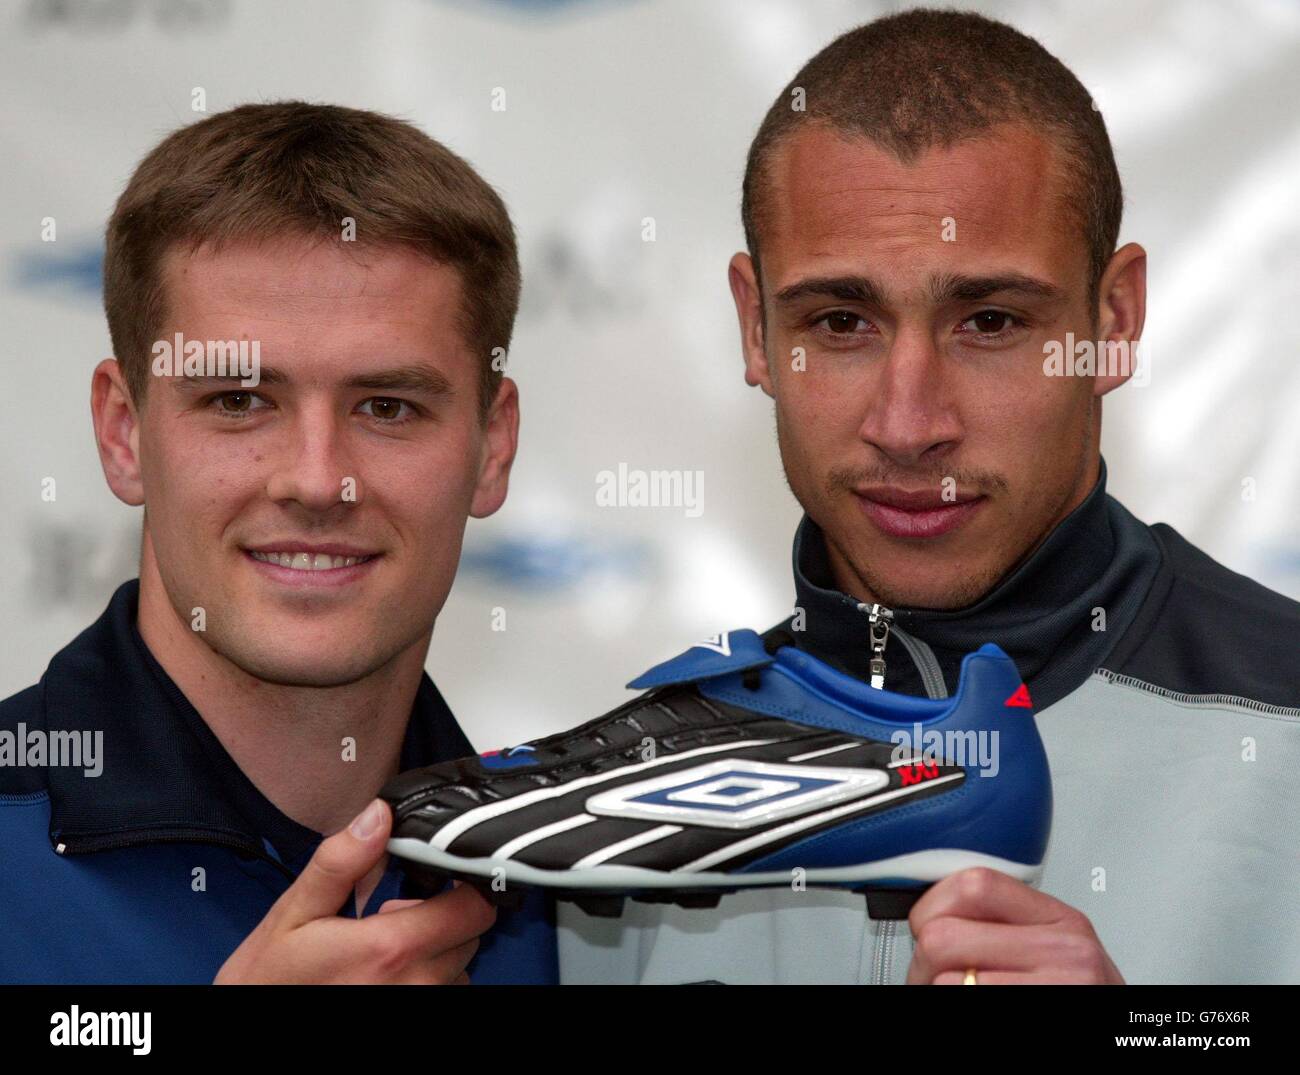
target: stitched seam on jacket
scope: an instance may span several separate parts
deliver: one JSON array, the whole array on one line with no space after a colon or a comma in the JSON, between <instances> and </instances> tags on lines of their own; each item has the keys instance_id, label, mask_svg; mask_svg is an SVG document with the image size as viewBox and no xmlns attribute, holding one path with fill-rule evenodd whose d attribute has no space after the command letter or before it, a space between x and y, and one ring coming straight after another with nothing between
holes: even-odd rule
<instances>
[{"instance_id":1,"label":"stitched seam on jacket","mask_svg":"<svg viewBox=\"0 0 1300 1075\"><path fill-rule=\"evenodd\" d=\"M1237 696L1222 694L1189 694L1172 691L1133 677L1116 673L1106 669L1097 669L1095 674L1112 683L1141 690L1181 704L1204 707L1234 707L1256 713L1300 718L1300 708L1284 707Z\"/></svg>"},{"instance_id":2,"label":"stitched seam on jacket","mask_svg":"<svg viewBox=\"0 0 1300 1075\"><path fill-rule=\"evenodd\" d=\"M0 805L13 805L17 806L28 805L48 799L48 792L40 791L20 794L0 794Z\"/></svg>"}]
</instances>

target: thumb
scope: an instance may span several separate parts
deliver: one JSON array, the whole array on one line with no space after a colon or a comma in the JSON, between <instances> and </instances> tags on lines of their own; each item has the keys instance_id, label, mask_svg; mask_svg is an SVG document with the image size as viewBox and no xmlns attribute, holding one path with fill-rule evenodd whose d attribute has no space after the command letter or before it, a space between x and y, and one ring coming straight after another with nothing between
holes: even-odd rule
<instances>
[{"instance_id":1,"label":"thumb","mask_svg":"<svg viewBox=\"0 0 1300 1075\"><path fill-rule=\"evenodd\" d=\"M384 854L392 819L389 805L377 798L344 829L324 840L297 879L283 897L282 920L291 929L315 919L336 916L355 886L380 860Z\"/></svg>"}]
</instances>

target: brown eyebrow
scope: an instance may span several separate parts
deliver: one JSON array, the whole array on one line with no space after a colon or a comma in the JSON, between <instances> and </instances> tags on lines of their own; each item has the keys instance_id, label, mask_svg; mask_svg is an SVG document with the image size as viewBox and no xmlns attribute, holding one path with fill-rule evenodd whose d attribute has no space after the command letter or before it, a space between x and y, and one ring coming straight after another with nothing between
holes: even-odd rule
<instances>
[{"instance_id":1,"label":"brown eyebrow","mask_svg":"<svg viewBox=\"0 0 1300 1075\"><path fill-rule=\"evenodd\" d=\"M811 278L799 281L780 290L775 297L778 303L790 303L809 296L830 298L848 302L857 302L867 305L884 306L883 289L870 278L857 276Z\"/></svg>"},{"instance_id":2,"label":"brown eyebrow","mask_svg":"<svg viewBox=\"0 0 1300 1075\"><path fill-rule=\"evenodd\" d=\"M440 372L427 366L409 365L357 375L345 382L346 387L378 391L409 392L418 393L433 397L449 396L453 394L451 382ZM237 372L227 376L189 376L174 379L188 388L239 386L241 375ZM285 385L290 379L283 371L274 367L264 366L260 369L259 384Z\"/></svg>"},{"instance_id":3,"label":"brown eyebrow","mask_svg":"<svg viewBox=\"0 0 1300 1075\"><path fill-rule=\"evenodd\" d=\"M999 293L1010 292L1036 298L1055 299L1062 297L1061 289L1050 283L1024 274L1012 272L985 276L971 276L963 274L944 274L932 279L930 285L931 298L937 303L952 301L977 301Z\"/></svg>"},{"instance_id":4,"label":"brown eyebrow","mask_svg":"<svg viewBox=\"0 0 1300 1075\"><path fill-rule=\"evenodd\" d=\"M1010 292L1037 298L1056 299L1062 296L1061 290L1053 284L1024 274L1012 272L985 276L972 276L964 274L944 274L931 279L929 289L932 300L937 303L953 301L977 301L995 294ZM811 277L780 289L776 296L777 303L789 303L807 297L821 297L879 307L885 307L885 289L876 281L864 276Z\"/></svg>"},{"instance_id":5,"label":"brown eyebrow","mask_svg":"<svg viewBox=\"0 0 1300 1075\"><path fill-rule=\"evenodd\" d=\"M413 392L435 397L452 395L453 391L450 381L438 370L423 365L412 365L360 375L351 379L346 383L350 387L379 391Z\"/></svg>"},{"instance_id":6,"label":"brown eyebrow","mask_svg":"<svg viewBox=\"0 0 1300 1075\"><path fill-rule=\"evenodd\" d=\"M181 387L199 389L212 386L219 387L228 387L233 384L238 387L243 376L237 369L224 376L186 375L165 378ZM258 384L283 384L289 380L281 370L273 367L261 366L258 371Z\"/></svg>"}]
</instances>

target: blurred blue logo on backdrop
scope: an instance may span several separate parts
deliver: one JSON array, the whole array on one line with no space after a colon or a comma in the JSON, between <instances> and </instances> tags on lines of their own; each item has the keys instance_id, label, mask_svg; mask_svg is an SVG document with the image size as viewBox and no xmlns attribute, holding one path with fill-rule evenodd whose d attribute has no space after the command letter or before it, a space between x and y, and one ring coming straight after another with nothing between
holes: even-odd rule
<instances>
[{"instance_id":1,"label":"blurred blue logo on backdrop","mask_svg":"<svg viewBox=\"0 0 1300 1075\"><path fill-rule=\"evenodd\" d=\"M483 543L463 551L460 567L461 573L487 581L535 591L553 591L574 588L596 576L619 576L626 580L642 579L650 569L652 558L648 542L590 542L580 538L565 539L522 536L511 536Z\"/></svg>"},{"instance_id":2,"label":"blurred blue logo on backdrop","mask_svg":"<svg viewBox=\"0 0 1300 1075\"><path fill-rule=\"evenodd\" d=\"M101 243L93 241L38 243L18 256L15 276L17 285L20 289L56 292L79 300L98 299L102 289L103 248Z\"/></svg>"}]
</instances>

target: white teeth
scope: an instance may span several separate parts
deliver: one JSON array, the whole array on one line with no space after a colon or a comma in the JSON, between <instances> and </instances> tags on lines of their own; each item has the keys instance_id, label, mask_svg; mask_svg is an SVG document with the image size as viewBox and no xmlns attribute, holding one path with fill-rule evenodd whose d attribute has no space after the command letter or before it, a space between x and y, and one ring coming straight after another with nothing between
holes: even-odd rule
<instances>
[{"instance_id":1,"label":"white teeth","mask_svg":"<svg viewBox=\"0 0 1300 1075\"><path fill-rule=\"evenodd\" d=\"M372 558L368 556L332 556L328 554L312 554L305 552L269 552L249 551L253 558L289 569L307 571L319 571L349 567Z\"/></svg>"}]
</instances>

